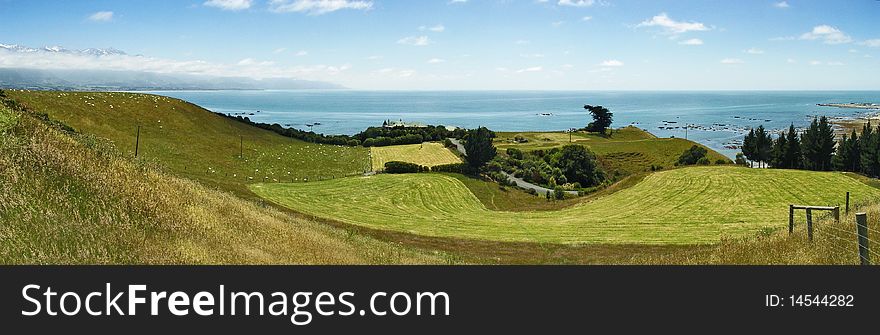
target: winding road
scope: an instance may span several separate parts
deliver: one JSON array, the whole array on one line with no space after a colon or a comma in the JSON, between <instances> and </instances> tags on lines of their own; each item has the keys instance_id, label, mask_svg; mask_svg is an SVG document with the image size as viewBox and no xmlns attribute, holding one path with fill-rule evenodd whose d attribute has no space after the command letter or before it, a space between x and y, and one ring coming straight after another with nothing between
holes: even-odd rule
<instances>
[{"instance_id":1,"label":"winding road","mask_svg":"<svg viewBox=\"0 0 880 335\"><path fill-rule=\"evenodd\" d=\"M545 194L548 192L553 192L553 190L530 183L520 178L518 178L506 172L501 171L507 178L517 186L521 188L528 189L534 189L537 193L541 194ZM457 139L449 138L451 142L455 145L458 151L464 155L467 156L466 150L461 142ZM565 191L565 193L577 196L579 192L575 191Z\"/></svg>"}]
</instances>

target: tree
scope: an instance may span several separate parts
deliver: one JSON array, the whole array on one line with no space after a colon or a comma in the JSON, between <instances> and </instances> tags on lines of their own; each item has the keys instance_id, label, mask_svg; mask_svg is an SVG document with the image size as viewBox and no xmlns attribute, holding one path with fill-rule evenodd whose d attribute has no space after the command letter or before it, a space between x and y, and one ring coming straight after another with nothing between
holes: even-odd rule
<instances>
[{"instance_id":1,"label":"tree","mask_svg":"<svg viewBox=\"0 0 880 335\"><path fill-rule=\"evenodd\" d=\"M684 151L680 156L678 160L678 165L693 165L698 163L701 159L706 158L707 149L697 145L693 145L692 147Z\"/></svg>"},{"instance_id":2,"label":"tree","mask_svg":"<svg viewBox=\"0 0 880 335\"><path fill-rule=\"evenodd\" d=\"M817 161L818 169L822 171L827 171L833 169L832 159L835 149L835 136L831 125L825 115L819 118L818 128L817 149L818 149L817 156Z\"/></svg>"},{"instance_id":3,"label":"tree","mask_svg":"<svg viewBox=\"0 0 880 335\"><path fill-rule=\"evenodd\" d=\"M597 132L605 135L606 130L610 127L613 121L613 113L608 110L608 109L601 106L597 106L585 105L584 108L588 110L592 114L593 122L589 123L585 130L592 132Z\"/></svg>"},{"instance_id":4,"label":"tree","mask_svg":"<svg viewBox=\"0 0 880 335\"><path fill-rule=\"evenodd\" d=\"M858 165L860 158L859 149L859 141L858 136L853 130L851 138L844 134L842 140L838 142L836 154L834 155L833 162L835 170L854 172L858 171Z\"/></svg>"},{"instance_id":5,"label":"tree","mask_svg":"<svg viewBox=\"0 0 880 335\"><path fill-rule=\"evenodd\" d=\"M495 135L490 130L484 127L480 127L476 129L469 130L466 136L464 145L466 153L465 159L472 168L479 169L494 158L497 154L496 149L492 143L492 139Z\"/></svg>"},{"instance_id":6,"label":"tree","mask_svg":"<svg viewBox=\"0 0 880 335\"><path fill-rule=\"evenodd\" d=\"M744 138L742 148L742 152L746 158L751 162L757 161L756 154L756 148L755 144L756 140L756 137L754 129L750 129L750 131Z\"/></svg>"},{"instance_id":7,"label":"tree","mask_svg":"<svg viewBox=\"0 0 880 335\"><path fill-rule=\"evenodd\" d=\"M740 152L741 153L737 153L735 157L735 164L738 165L744 166L747 165L747 161L744 154Z\"/></svg>"},{"instance_id":8,"label":"tree","mask_svg":"<svg viewBox=\"0 0 880 335\"><path fill-rule=\"evenodd\" d=\"M818 118L814 118L809 127L804 132L802 136L802 150L804 158L804 168L811 170L819 170L821 162L821 149Z\"/></svg>"},{"instance_id":9,"label":"tree","mask_svg":"<svg viewBox=\"0 0 880 335\"><path fill-rule=\"evenodd\" d=\"M787 139L785 131L783 131L773 144L771 151L771 159L770 163L772 167L779 168L790 168L786 159L786 150L788 150L788 146Z\"/></svg>"},{"instance_id":10,"label":"tree","mask_svg":"<svg viewBox=\"0 0 880 335\"><path fill-rule=\"evenodd\" d=\"M870 121L864 125L859 143L860 156L859 160L861 171L868 176L876 176L878 171L877 168L877 149L878 135L873 132Z\"/></svg>"},{"instance_id":11,"label":"tree","mask_svg":"<svg viewBox=\"0 0 880 335\"><path fill-rule=\"evenodd\" d=\"M772 143L772 139L766 131L762 125L760 125L755 132L755 139L754 143L755 153L755 159L759 162L759 168L762 163L768 162L770 160Z\"/></svg>"},{"instance_id":12,"label":"tree","mask_svg":"<svg viewBox=\"0 0 880 335\"><path fill-rule=\"evenodd\" d=\"M565 145L551 160L553 166L559 168L567 183L578 183L584 187L589 187L601 184L605 177L604 171L598 165L595 155L585 147L581 145Z\"/></svg>"},{"instance_id":13,"label":"tree","mask_svg":"<svg viewBox=\"0 0 880 335\"><path fill-rule=\"evenodd\" d=\"M801 168L803 159L802 160L801 142L797 133L792 123L786 135L786 141L787 147L784 154L785 155L784 162L787 168L796 169Z\"/></svg>"}]
</instances>

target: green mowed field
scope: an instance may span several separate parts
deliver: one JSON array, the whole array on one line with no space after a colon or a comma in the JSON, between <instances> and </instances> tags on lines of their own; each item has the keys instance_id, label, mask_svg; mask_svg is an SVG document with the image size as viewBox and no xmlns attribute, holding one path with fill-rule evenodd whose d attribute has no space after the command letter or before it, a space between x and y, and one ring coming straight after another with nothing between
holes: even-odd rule
<instances>
[{"instance_id":1,"label":"green mowed field","mask_svg":"<svg viewBox=\"0 0 880 335\"><path fill-rule=\"evenodd\" d=\"M377 171L384 170L384 163L391 161L400 161L413 163L424 166L434 166L462 162L459 156L449 150L439 143L426 142L421 144L400 145L379 147L370 147L373 170Z\"/></svg>"},{"instance_id":2,"label":"green mowed field","mask_svg":"<svg viewBox=\"0 0 880 335\"><path fill-rule=\"evenodd\" d=\"M494 143L501 153L508 148L518 148L525 151L558 147L572 143L586 146L598 156L604 168L623 172L627 174L649 171L651 166L660 167L667 169L674 167L680 155L687 149L694 145L702 146L708 150L707 157L713 164L718 160L723 160L727 163L732 163L729 158L709 148L691 141L679 138L658 138L646 131L632 126L615 129L610 138L591 133L576 132L571 134L571 142L569 142L569 134L561 132L524 132L516 133L512 132L498 133ZM511 140L517 135L530 140L525 143L515 143Z\"/></svg>"},{"instance_id":3,"label":"green mowed field","mask_svg":"<svg viewBox=\"0 0 880 335\"><path fill-rule=\"evenodd\" d=\"M157 162L171 169L174 173L247 196L246 183L261 182L319 180L359 174L369 170L369 150L365 148L316 144L289 138L214 114L198 106L178 99L146 94L107 92L63 92L6 90L7 95L30 108L73 127L76 131L109 139L121 151L134 156L137 126L141 125L138 158Z\"/></svg>"},{"instance_id":4,"label":"green mowed field","mask_svg":"<svg viewBox=\"0 0 880 335\"><path fill-rule=\"evenodd\" d=\"M542 242L573 244L714 244L724 237L741 237L772 229L787 227L788 204L835 205L842 202L846 191L852 192L855 203L880 198L880 191L841 173L719 167L693 167L653 173L632 187L557 211L514 212L489 210L456 178L441 174L376 175L297 184L255 184L250 186L255 193L276 203L310 215L377 229L384 229L431 236L499 241Z\"/></svg>"}]
</instances>

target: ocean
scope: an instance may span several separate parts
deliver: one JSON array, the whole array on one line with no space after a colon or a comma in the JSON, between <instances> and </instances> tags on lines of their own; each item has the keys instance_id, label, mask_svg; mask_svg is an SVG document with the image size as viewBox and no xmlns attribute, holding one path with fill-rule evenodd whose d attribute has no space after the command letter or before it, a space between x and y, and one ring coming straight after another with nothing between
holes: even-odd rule
<instances>
[{"instance_id":1,"label":"ocean","mask_svg":"<svg viewBox=\"0 0 880 335\"><path fill-rule=\"evenodd\" d=\"M800 128L806 126L814 115L825 115L836 119L857 117L871 111L817 106L821 103L865 102L880 103L880 91L696 91L692 92L606 91L370 91L348 90L303 90L299 91L158 91L153 93L182 99L220 113L246 116L257 122L273 123L328 134L354 134L370 126L380 126L384 120L400 120L469 128L484 126L496 131L545 131L584 127L591 119L583 105L602 105L614 113L614 127L633 125L649 131L659 137L686 137L706 145L730 157L740 150L735 148L749 128L761 125L772 130L786 129L791 123Z\"/></svg>"}]
</instances>

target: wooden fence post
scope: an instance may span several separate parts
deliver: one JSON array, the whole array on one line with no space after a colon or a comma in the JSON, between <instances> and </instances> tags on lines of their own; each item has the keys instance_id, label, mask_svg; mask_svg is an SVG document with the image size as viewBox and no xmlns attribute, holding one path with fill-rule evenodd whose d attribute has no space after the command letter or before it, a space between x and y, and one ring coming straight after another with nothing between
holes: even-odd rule
<instances>
[{"instance_id":1,"label":"wooden fence post","mask_svg":"<svg viewBox=\"0 0 880 335\"><path fill-rule=\"evenodd\" d=\"M848 216L849 213L850 207L850 193L848 190L846 193L846 203L845 212Z\"/></svg>"},{"instance_id":2,"label":"wooden fence post","mask_svg":"<svg viewBox=\"0 0 880 335\"><path fill-rule=\"evenodd\" d=\"M862 265L870 265L870 259L869 246L866 213L856 213L856 220L857 226L858 240L860 263Z\"/></svg>"},{"instance_id":3,"label":"wooden fence post","mask_svg":"<svg viewBox=\"0 0 880 335\"><path fill-rule=\"evenodd\" d=\"M836 206L832 212L835 220L836 222L840 222L840 210L839 206Z\"/></svg>"},{"instance_id":4,"label":"wooden fence post","mask_svg":"<svg viewBox=\"0 0 880 335\"><path fill-rule=\"evenodd\" d=\"M790 203L789 210L789 234L792 234L793 230L794 222L794 205L791 205Z\"/></svg>"},{"instance_id":5,"label":"wooden fence post","mask_svg":"<svg viewBox=\"0 0 880 335\"><path fill-rule=\"evenodd\" d=\"M813 231L812 216L812 212L810 208L806 208L806 217L809 241L813 241Z\"/></svg>"},{"instance_id":6,"label":"wooden fence post","mask_svg":"<svg viewBox=\"0 0 880 335\"><path fill-rule=\"evenodd\" d=\"M139 124L137 127L136 141L135 156L136 157L138 156L139 146L139 135L141 126Z\"/></svg>"}]
</instances>

